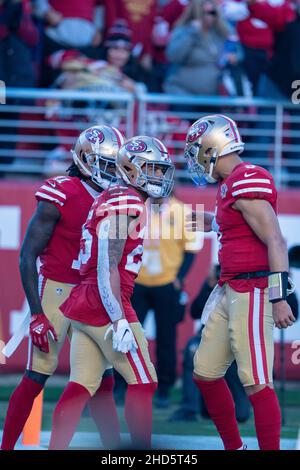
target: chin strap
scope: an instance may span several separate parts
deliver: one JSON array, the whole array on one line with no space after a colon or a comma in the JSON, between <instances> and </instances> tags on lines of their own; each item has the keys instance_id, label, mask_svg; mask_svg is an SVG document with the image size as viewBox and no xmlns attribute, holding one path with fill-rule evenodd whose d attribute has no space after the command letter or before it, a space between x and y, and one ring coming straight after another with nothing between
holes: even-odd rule
<instances>
[{"instance_id":1,"label":"chin strap","mask_svg":"<svg viewBox=\"0 0 300 470\"><path fill-rule=\"evenodd\" d=\"M207 175L207 178L206 178L209 183L215 183L217 180L214 178L212 176L213 171L217 161L218 155L217 150L215 149L212 156L210 161L209 172Z\"/></svg>"}]
</instances>

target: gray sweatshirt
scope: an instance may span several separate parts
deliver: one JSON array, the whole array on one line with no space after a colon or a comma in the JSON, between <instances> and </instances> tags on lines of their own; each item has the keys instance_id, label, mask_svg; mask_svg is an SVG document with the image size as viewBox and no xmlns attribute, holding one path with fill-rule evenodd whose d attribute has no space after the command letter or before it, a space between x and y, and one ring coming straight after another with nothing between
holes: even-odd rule
<instances>
[{"instance_id":1,"label":"gray sweatshirt","mask_svg":"<svg viewBox=\"0 0 300 470\"><path fill-rule=\"evenodd\" d=\"M166 50L166 53L169 63L174 66L166 80L164 86L164 90L168 93L200 95L216 95L218 90L218 81L220 74L218 63L223 50L225 39L217 31L212 30L204 34L191 25L185 25L174 29Z\"/></svg>"}]
</instances>

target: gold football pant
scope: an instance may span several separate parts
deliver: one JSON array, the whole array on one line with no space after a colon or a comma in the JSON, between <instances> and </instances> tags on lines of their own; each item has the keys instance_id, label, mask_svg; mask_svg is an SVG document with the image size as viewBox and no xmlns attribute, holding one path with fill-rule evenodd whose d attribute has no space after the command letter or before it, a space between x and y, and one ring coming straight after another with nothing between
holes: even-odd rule
<instances>
[{"instance_id":1,"label":"gold football pant","mask_svg":"<svg viewBox=\"0 0 300 470\"><path fill-rule=\"evenodd\" d=\"M71 321L72 329L71 352L71 370L70 381L75 382L83 386L93 395L98 388L101 382L102 376L108 364L111 364L123 377L128 384L145 384L154 383L157 381L155 369L150 359L148 348L148 343L146 339L141 326L138 322L129 324L132 330L138 345L138 349L133 352L123 353L113 350L111 333L105 340L104 336L110 324L100 327L92 326L75 321Z\"/></svg>"},{"instance_id":2,"label":"gold football pant","mask_svg":"<svg viewBox=\"0 0 300 470\"><path fill-rule=\"evenodd\" d=\"M27 369L36 372L47 375L52 375L56 370L58 362L58 356L61 350L67 335L71 336L71 331L70 320L65 317L59 309L59 307L68 297L73 287L73 285L58 282L47 279L40 275L39 278L39 290L44 313L52 324L57 334L58 340L56 343L49 334L49 353L42 353L38 348L32 345L31 339L29 336L29 343Z\"/></svg>"},{"instance_id":3,"label":"gold football pant","mask_svg":"<svg viewBox=\"0 0 300 470\"><path fill-rule=\"evenodd\" d=\"M271 383L273 380L272 376L274 357L273 331L274 325L272 314L272 305L268 299L268 289L262 289L254 288L253 292L242 293L236 292L226 284L224 294L211 313L203 330L200 344L194 358L194 371L197 375L211 379L217 379L223 377L231 363L236 360L238 368L238 374L243 385L248 386Z\"/></svg>"}]
</instances>

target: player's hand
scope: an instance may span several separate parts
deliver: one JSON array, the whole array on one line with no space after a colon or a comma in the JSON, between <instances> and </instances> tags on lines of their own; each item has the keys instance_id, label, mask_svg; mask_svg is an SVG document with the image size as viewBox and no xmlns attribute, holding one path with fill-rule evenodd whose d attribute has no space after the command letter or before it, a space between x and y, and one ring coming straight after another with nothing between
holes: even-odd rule
<instances>
[{"instance_id":1,"label":"player's hand","mask_svg":"<svg viewBox=\"0 0 300 470\"><path fill-rule=\"evenodd\" d=\"M183 287L183 284L181 280L177 278L176 278L173 283L174 288L178 291L181 291Z\"/></svg>"},{"instance_id":2,"label":"player's hand","mask_svg":"<svg viewBox=\"0 0 300 470\"><path fill-rule=\"evenodd\" d=\"M283 328L287 328L288 326L292 326L295 321L296 320L288 303L284 300L278 302L273 304L273 316L274 322L276 327L280 329Z\"/></svg>"},{"instance_id":3,"label":"player's hand","mask_svg":"<svg viewBox=\"0 0 300 470\"><path fill-rule=\"evenodd\" d=\"M96 31L93 38L92 43L92 47L98 47L101 43L102 39L102 35L100 31L98 30L96 30Z\"/></svg>"},{"instance_id":4,"label":"player's hand","mask_svg":"<svg viewBox=\"0 0 300 470\"><path fill-rule=\"evenodd\" d=\"M48 319L44 313L40 314L32 315L30 326L30 334L32 341L33 345L37 347L41 351L45 353L49 353L49 346L48 333L52 337L55 342L57 341L57 335L53 326Z\"/></svg>"},{"instance_id":5,"label":"player's hand","mask_svg":"<svg viewBox=\"0 0 300 470\"><path fill-rule=\"evenodd\" d=\"M50 26L55 27L63 20L63 16L61 13L54 9L49 9L45 15L45 19Z\"/></svg>"},{"instance_id":6,"label":"player's hand","mask_svg":"<svg viewBox=\"0 0 300 470\"><path fill-rule=\"evenodd\" d=\"M185 227L187 231L192 232L199 231L203 231L204 221L204 212L199 212L193 211L185 216Z\"/></svg>"},{"instance_id":7,"label":"player's hand","mask_svg":"<svg viewBox=\"0 0 300 470\"><path fill-rule=\"evenodd\" d=\"M131 329L129 324L126 319L122 319L113 323L107 330L104 339L106 339L111 330L112 331L112 335L113 349L119 352L126 353L132 350L139 349L133 333Z\"/></svg>"}]
</instances>

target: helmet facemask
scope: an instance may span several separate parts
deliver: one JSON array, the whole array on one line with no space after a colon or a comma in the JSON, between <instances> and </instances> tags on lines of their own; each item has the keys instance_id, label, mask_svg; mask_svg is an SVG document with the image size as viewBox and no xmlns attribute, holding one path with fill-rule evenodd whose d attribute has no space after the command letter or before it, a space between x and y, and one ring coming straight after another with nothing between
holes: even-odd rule
<instances>
[{"instance_id":1,"label":"helmet facemask","mask_svg":"<svg viewBox=\"0 0 300 470\"><path fill-rule=\"evenodd\" d=\"M91 127L83 131L79 136L76 142L74 150L72 151L74 163L78 168L80 172L84 177L89 179L103 189L116 182L116 174L115 161L117 153L120 147L124 142L124 138L120 131L114 127L105 125L101 125Z\"/></svg>"},{"instance_id":2,"label":"helmet facemask","mask_svg":"<svg viewBox=\"0 0 300 470\"><path fill-rule=\"evenodd\" d=\"M244 146L236 124L233 120L226 116L222 115L210 115L199 119L191 125L188 131L186 139L186 145L185 156L190 174L193 181L198 185L209 183L215 183L217 180L212 176L217 164L218 158L232 153L236 153L240 154L243 150Z\"/></svg>"},{"instance_id":3,"label":"helmet facemask","mask_svg":"<svg viewBox=\"0 0 300 470\"><path fill-rule=\"evenodd\" d=\"M151 161L147 160L142 157L136 156L132 161L132 162L138 170L138 176L136 182L137 186L138 186L150 196L155 198L166 197L170 194L173 188L174 183L173 179L174 173L174 168L173 164L166 162L161 162ZM160 169L162 174L161 176L156 176L157 169Z\"/></svg>"},{"instance_id":4,"label":"helmet facemask","mask_svg":"<svg viewBox=\"0 0 300 470\"><path fill-rule=\"evenodd\" d=\"M71 151L74 163L78 168L81 174L86 177L91 177L91 172L89 167L88 166L85 154L82 151L81 156L82 160L79 158L75 150L72 149ZM85 159L86 165L84 162Z\"/></svg>"},{"instance_id":5,"label":"helmet facemask","mask_svg":"<svg viewBox=\"0 0 300 470\"><path fill-rule=\"evenodd\" d=\"M128 184L139 189L144 192L149 196L156 198L167 197L171 192L173 188L173 178L175 169L167 150L164 144L158 139L154 137L144 136L135 136L127 141L120 149L117 156L117 170L123 180Z\"/></svg>"},{"instance_id":6,"label":"helmet facemask","mask_svg":"<svg viewBox=\"0 0 300 470\"><path fill-rule=\"evenodd\" d=\"M94 153L87 155L86 157L92 169L92 173L91 177L92 181L103 189L108 189L108 187L117 183L116 168L115 160L112 156L111 158Z\"/></svg>"},{"instance_id":7,"label":"helmet facemask","mask_svg":"<svg viewBox=\"0 0 300 470\"><path fill-rule=\"evenodd\" d=\"M215 183L218 181L212 176L218 157L216 149L210 149L208 152L212 154L212 156L208 156L209 165L205 166L198 161L198 155L201 148L201 144L196 141L193 145L189 145L186 149L184 155L186 159L188 168L191 178L196 185L201 186L205 185L208 183Z\"/></svg>"}]
</instances>

